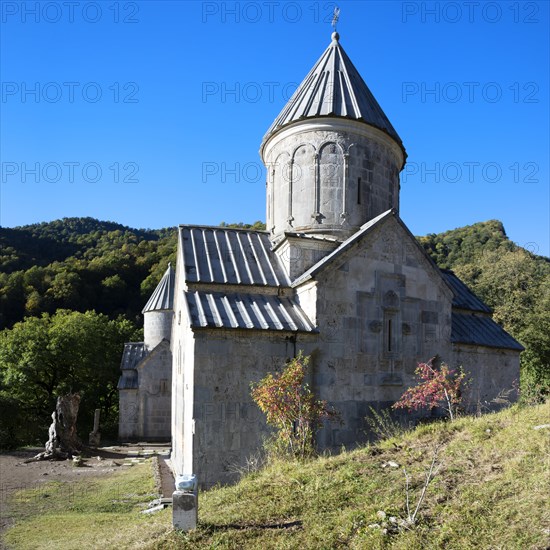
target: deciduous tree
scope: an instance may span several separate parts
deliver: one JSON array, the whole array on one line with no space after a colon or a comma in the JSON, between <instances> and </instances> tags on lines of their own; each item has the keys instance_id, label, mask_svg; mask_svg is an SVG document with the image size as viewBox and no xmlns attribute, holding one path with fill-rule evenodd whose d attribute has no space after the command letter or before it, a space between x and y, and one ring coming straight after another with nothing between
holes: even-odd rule
<instances>
[{"instance_id":1,"label":"deciduous tree","mask_svg":"<svg viewBox=\"0 0 550 550\"><path fill-rule=\"evenodd\" d=\"M416 386L407 389L398 401L394 404L392 408L405 408L412 411L423 409L431 410L436 407L442 407L453 421L462 399L461 391L465 378L465 373L461 371L451 370L444 362L439 369L433 365L433 359L425 363L419 363L415 371L418 382Z\"/></svg>"},{"instance_id":2,"label":"deciduous tree","mask_svg":"<svg viewBox=\"0 0 550 550\"><path fill-rule=\"evenodd\" d=\"M305 377L310 358L304 357L300 351L298 356L290 361L280 373L276 374L270 373L257 384L252 386L252 397L261 410L266 414L268 424L276 429L274 442L276 452L303 458L314 454L314 435L322 426L323 420L337 418L339 414L324 401L316 399L308 384L303 382Z\"/></svg>"},{"instance_id":3,"label":"deciduous tree","mask_svg":"<svg viewBox=\"0 0 550 550\"><path fill-rule=\"evenodd\" d=\"M36 435L41 435L47 428L51 412L54 408L58 396L76 391L82 396L79 423L85 431L90 429L95 408L101 408L106 418L116 416L117 394L116 386L118 381L120 360L124 342L133 339L137 328L127 319L110 320L107 316L90 311L83 313L61 310L53 315L44 314L39 318L31 317L0 333L0 391L17 401L22 415L21 422L30 423L36 426Z\"/></svg>"}]
</instances>

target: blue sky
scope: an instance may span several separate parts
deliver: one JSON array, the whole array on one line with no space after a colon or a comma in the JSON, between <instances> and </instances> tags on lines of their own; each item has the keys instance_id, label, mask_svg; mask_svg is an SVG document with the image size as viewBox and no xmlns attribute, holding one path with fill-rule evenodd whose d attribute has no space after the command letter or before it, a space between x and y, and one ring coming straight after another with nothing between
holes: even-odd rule
<instances>
[{"instance_id":1,"label":"blue sky","mask_svg":"<svg viewBox=\"0 0 550 550\"><path fill-rule=\"evenodd\" d=\"M74 216L90 216L135 227L159 228L185 223L209 224L265 219L265 178L258 152L263 135L294 90L330 42L332 2L287 2L283 0L252 2L109 1L105 2L2 2L1 7L1 107L0 128L1 184L0 225L8 227ZM490 219L501 219L511 240L540 254L549 255L549 4L545 2L480 2L340 2L339 40L404 141L409 161L402 174L401 217L415 235L434 233Z\"/></svg>"}]
</instances>

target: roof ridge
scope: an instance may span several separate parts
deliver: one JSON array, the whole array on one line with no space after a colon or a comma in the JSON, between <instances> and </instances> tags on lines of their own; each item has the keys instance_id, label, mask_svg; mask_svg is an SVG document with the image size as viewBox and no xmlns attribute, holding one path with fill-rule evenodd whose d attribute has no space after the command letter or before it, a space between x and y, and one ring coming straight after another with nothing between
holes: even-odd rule
<instances>
[{"instance_id":1,"label":"roof ridge","mask_svg":"<svg viewBox=\"0 0 550 550\"><path fill-rule=\"evenodd\" d=\"M207 229L223 231L235 231L257 233L262 233L269 234L269 231L260 229L244 228L237 228L217 226L208 225L192 224L179 224L178 227L180 229L184 228L187 229Z\"/></svg>"}]
</instances>

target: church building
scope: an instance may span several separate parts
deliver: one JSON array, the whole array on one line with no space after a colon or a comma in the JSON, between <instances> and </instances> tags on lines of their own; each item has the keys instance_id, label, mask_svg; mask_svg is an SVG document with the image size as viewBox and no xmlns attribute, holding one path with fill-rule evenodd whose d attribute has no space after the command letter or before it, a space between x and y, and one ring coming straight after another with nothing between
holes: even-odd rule
<instances>
[{"instance_id":1,"label":"church building","mask_svg":"<svg viewBox=\"0 0 550 550\"><path fill-rule=\"evenodd\" d=\"M144 342L125 343L121 365L121 376L118 383L119 397L119 439L123 441L166 441L170 440L172 357L170 347L173 313L175 273L169 264L168 268L143 310L144 320Z\"/></svg>"},{"instance_id":2,"label":"church building","mask_svg":"<svg viewBox=\"0 0 550 550\"><path fill-rule=\"evenodd\" d=\"M173 301L162 311L173 316L170 343L172 359L171 414L172 464L177 474L196 474L202 487L234 481L234 468L259 449L268 433L264 416L250 398L250 384L282 367L300 352L311 356L309 384L318 398L326 400L341 413L343 424L328 424L317 434L318 449L338 450L366 440L368 406L378 408L391 406L414 381L416 364L436 356L452 367L462 366L472 379L471 402L488 402L518 379L521 345L492 320L491 311L451 271L439 270L399 217L400 173L407 159L403 142L343 49L336 31L329 45L268 130L261 143L260 154L267 171L266 194L266 232L203 226L179 226ZM148 355L136 363L128 359L129 381L141 392L141 375L147 380L147 356L154 360L155 348L145 345ZM139 409L138 418L157 413Z\"/></svg>"}]
</instances>

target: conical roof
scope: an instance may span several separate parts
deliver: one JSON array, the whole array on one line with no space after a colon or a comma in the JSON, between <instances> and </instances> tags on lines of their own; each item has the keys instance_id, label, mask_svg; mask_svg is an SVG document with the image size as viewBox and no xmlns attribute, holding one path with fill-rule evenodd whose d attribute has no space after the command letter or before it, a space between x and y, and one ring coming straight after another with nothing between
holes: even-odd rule
<instances>
[{"instance_id":1,"label":"conical roof","mask_svg":"<svg viewBox=\"0 0 550 550\"><path fill-rule=\"evenodd\" d=\"M339 42L339 33L333 32L331 43L302 82L271 126L264 137L264 142L274 133L291 123L305 119L325 116L338 117L361 121L373 126L387 133L403 148L402 141L394 128Z\"/></svg>"},{"instance_id":2,"label":"conical roof","mask_svg":"<svg viewBox=\"0 0 550 550\"><path fill-rule=\"evenodd\" d=\"M169 263L167 269L158 285L143 309L142 313L153 311L171 310L173 308L175 279L175 272L170 263Z\"/></svg>"}]
</instances>

